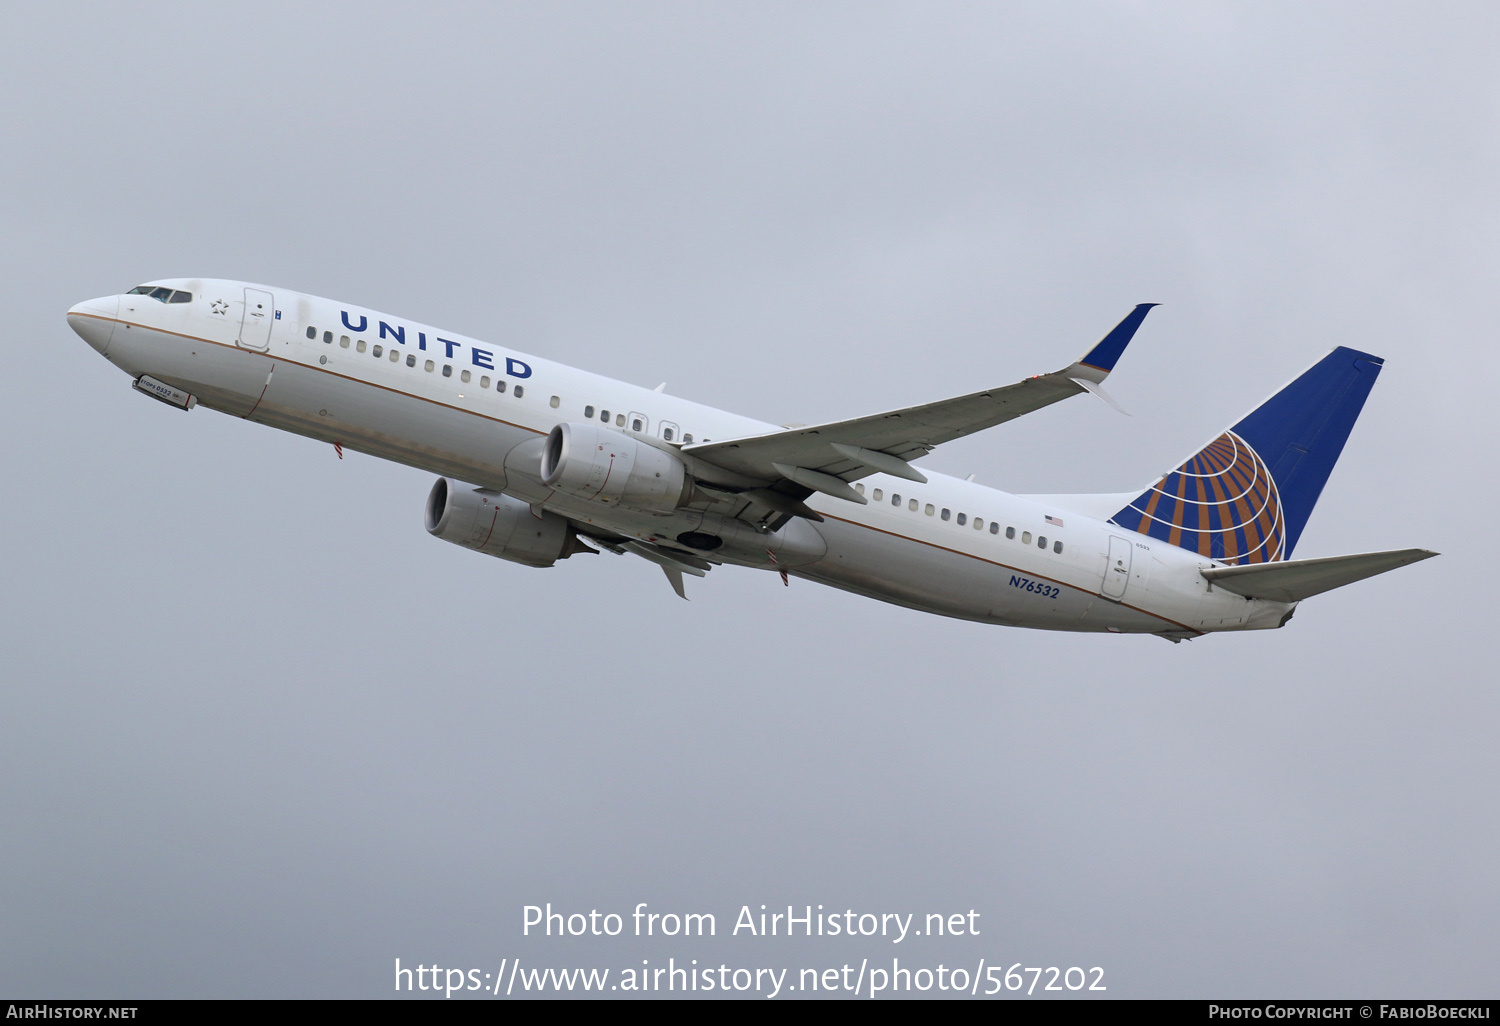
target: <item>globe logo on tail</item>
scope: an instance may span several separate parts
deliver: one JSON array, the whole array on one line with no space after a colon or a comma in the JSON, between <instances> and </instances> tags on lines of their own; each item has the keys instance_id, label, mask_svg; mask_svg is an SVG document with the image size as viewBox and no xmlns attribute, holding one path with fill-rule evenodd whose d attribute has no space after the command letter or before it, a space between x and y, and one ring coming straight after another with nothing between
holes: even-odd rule
<instances>
[{"instance_id":1,"label":"globe logo on tail","mask_svg":"<svg viewBox=\"0 0 1500 1026\"><path fill-rule=\"evenodd\" d=\"M1232 565L1269 562L1285 558L1286 528L1278 490L1266 464L1249 444L1232 431L1227 431L1174 471L1169 473L1111 519L1120 526Z\"/></svg>"}]
</instances>

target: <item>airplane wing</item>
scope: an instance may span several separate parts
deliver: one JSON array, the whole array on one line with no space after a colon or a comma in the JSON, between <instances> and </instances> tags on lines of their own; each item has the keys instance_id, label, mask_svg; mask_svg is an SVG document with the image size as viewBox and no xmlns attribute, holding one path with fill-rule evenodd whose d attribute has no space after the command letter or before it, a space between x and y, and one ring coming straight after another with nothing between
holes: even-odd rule
<instances>
[{"instance_id":1,"label":"airplane wing","mask_svg":"<svg viewBox=\"0 0 1500 1026\"><path fill-rule=\"evenodd\" d=\"M1060 371L942 401L853 419L741 438L683 446L682 452L740 479L750 479L771 486L741 493L781 512L817 517L797 501L816 491L863 504L867 501L847 483L878 472L925 483L926 477L907 464L941 444L1008 421L1087 390L1116 406L1099 388L1154 304L1140 304L1081 359Z\"/></svg>"}]
</instances>

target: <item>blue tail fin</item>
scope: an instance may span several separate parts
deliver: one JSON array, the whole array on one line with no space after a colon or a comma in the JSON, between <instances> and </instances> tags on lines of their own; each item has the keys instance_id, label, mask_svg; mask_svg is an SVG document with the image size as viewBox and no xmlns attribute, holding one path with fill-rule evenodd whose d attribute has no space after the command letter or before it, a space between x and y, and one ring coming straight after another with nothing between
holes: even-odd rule
<instances>
[{"instance_id":1,"label":"blue tail fin","mask_svg":"<svg viewBox=\"0 0 1500 1026\"><path fill-rule=\"evenodd\" d=\"M1380 358L1340 346L1172 472L1166 475L1111 519L1117 525L1230 564L1261 563L1289 558L1384 362Z\"/></svg>"}]
</instances>

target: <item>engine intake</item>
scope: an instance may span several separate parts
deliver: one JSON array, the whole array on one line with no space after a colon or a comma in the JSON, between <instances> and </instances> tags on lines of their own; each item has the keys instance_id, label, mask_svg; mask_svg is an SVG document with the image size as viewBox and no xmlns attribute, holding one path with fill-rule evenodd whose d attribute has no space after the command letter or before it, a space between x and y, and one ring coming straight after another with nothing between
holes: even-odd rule
<instances>
[{"instance_id":1,"label":"engine intake","mask_svg":"<svg viewBox=\"0 0 1500 1026\"><path fill-rule=\"evenodd\" d=\"M424 520L427 531L436 537L486 554L536 567L550 567L558 560L575 553L595 551L579 541L571 525L565 518L544 511L539 517L527 503L504 494L479 490L456 480L439 478L429 493Z\"/></svg>"},{"instance_id":2,"label":"engine intake","mask_svg":"<svg viewBox=\"0 0 1500 1026\"><path fill-rule=\"evenodd\" d=\"M553 426L544 448L540 469L544 485L588 500L652 512L670 512L688 502L694 487L682 461L672 454L622 433L595 424L564 423Z\"/></svg>"}]
</instances>

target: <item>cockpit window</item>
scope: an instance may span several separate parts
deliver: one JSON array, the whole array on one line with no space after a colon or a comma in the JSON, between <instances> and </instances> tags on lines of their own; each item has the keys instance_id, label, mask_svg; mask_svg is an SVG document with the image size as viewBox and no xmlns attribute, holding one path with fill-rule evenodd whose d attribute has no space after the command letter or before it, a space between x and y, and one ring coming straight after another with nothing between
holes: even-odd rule
<instances>
[{"instance_id":1,"label":"cockpit window","mask_svg":"<svg viewBox=\"0 0 1500 1026\"><path fill-rule=\"evenodd\" d=\"M171 303L176 304L192 302L192 293L180 290L175 290L161 286L140 285L130 290L127 294L147 296L163 303Z\"/></svg>"}]
</instances>

